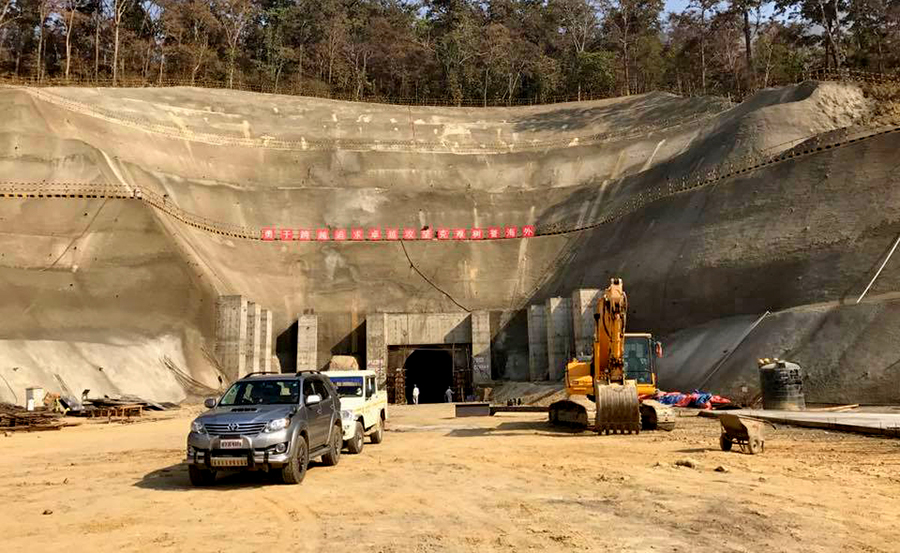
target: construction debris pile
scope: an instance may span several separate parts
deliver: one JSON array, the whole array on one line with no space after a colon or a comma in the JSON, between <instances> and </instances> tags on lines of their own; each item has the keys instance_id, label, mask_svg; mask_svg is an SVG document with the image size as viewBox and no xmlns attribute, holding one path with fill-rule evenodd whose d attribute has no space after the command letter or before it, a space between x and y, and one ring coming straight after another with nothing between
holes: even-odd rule
<instances>
[{"instance_id":1,"label":"construction debris pile","mask_svg":"<svg viewBox=\"0 0 900 553\"><path fill-rule=\"evenodd\" d=\"M88 417L141 416L144 410L164 411L174 406L174 404L160 404L130 395L124 395L113 397L105 395L101 398L90 398L83 392L82 410L70 412L69 414Z\"/></svg>"},{"instance_id":2,"label":"construction debris pile","mask_svg":"<svg viewBox=\"0 0 900 553\"><path fill-rule=\"evenodd\" d=\"M28 411L24 408L19 406L4 403L0 403L0 432L5 431L34 431L55 430L71 425L64 422L62 414L47 410L33 411Z\"/></svg>"}]
</instances>

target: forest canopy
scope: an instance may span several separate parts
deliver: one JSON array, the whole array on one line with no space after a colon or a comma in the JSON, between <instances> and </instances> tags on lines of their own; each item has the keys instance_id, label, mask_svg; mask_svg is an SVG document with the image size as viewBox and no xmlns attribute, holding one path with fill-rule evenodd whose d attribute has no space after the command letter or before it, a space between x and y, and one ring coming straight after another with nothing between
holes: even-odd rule
<instances>
[{"instance_id":1,"label":"forest canopy","mask_svg":"<svg viewBox=\"0 0 900 553\"><path fill-rule=\"evenodd\" d=\"M740 97L757 88L792 82L814 69L852 69L894 73L900 62L900 0L691 0L681 13L667 13L660 0L0 0L0 75L40 81L109 84L197 84L354 99L377 97L399 100L493 105L523 101L539 102L624 95L662 89L685 95L712 94Z\"/></svg>"}]
</instances>

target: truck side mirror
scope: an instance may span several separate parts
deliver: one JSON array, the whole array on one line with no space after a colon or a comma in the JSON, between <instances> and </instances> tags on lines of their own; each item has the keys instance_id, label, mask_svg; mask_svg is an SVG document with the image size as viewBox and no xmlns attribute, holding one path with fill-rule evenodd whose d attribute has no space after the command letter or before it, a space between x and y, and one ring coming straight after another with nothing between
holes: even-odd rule
<instances>
[{"instance_id":1,"label":"truck side mirror","mask_svg":"<svg viewBox=\"0 0 900 553\"><path fill-rule=\"evenodd\" d=\"M209 409L211 409L215 408L217 402L215 398L206 398L204 401L204 406Z\"/></svg>"},{"instance_id":2,"label":"truck side mirror","mask_svg":"<svg viewBox=\"0 0 900 553\"><path fill-rule=\"evenodd\" d=\"M663 357L663 350L661 342L656 342L655 345L655 349L656 355L659 359Z\"/></svg>"},{"instance_id":3,"label":"truck side mirror","mask_svg":"<svg viewBox=\"0 0 900 553\"><path fill-rule=\"evenodd\" d=\"M312 394L306 397L306 405L309 406L315 405L321 402L322 399L320 395L316 394Z\"/></svg>"}]
</instances>

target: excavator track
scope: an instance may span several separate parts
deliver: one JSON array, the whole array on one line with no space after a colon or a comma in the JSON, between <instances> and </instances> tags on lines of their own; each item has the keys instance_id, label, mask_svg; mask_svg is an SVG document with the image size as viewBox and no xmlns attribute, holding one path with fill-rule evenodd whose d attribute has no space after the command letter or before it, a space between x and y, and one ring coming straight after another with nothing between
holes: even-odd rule
<instances>
[{"instance_id":1,"label":"excavator track","mask_svg":"<svg viewBox=\"0 0 900 553\"><path fill-rule=\"evenodd\" d=\"M640 403L641 422L643 430L656 430L673 431L676 425L676 415L674 409L670 406L665 405L653 400L645 399Z\"/></svg>"},{"instance_id":2,"label":"excavator track","mask_svg":"<svg viewBox=\"0 0 900 553\"><path fill-rule=\"evenodd\" d=\"M558 401L550 405L549 410L549 420L552 425L568 427L583 430L589 428L589 422L595 418L595 403L584 396L573 395L566 399Z\"/></svg>"},{"instance_id":3,"label":"excavator track","mask_svg":"<svg viewBox=\"0 0 900 553\"><path fill-rule=\"evenodd\" d=\"M639 433L641 429L641 412L636 387L632 384L617 385L611 384L599 386L598 407L595 422L595 430L602 434L624 434Z\"/></svg>"}]
</instances>

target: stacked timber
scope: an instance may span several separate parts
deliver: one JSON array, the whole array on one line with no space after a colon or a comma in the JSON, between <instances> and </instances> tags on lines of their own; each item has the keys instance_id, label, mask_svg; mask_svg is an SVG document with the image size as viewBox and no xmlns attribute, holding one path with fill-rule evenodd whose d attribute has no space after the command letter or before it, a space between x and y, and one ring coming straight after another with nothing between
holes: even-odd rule
<instances>
[{"instance_id":1,"label":"stacked timber","mask_svg":"<svg viewBox=\"0 0 900 553\"><path fill-rule=\"evenodd\" d=\"M0 431L33 431L56 430L69 425L63 422L61 414L46 410L27 411L25 408L18 406L4 403L0 403Z\"/></svg>"}]
</instances>

